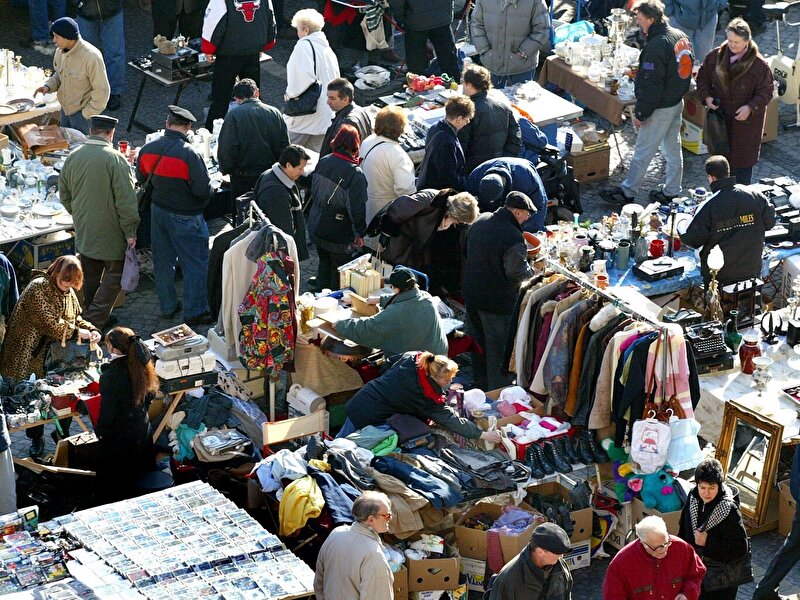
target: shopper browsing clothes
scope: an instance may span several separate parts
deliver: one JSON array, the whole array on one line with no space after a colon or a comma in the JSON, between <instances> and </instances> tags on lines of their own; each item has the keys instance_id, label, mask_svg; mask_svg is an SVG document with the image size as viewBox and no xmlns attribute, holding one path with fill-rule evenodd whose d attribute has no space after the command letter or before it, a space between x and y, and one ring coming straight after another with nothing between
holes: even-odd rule
<instances>
[{"instance_id":1,"label":"shopper browsing clothes","mask_svg":"<svg viewBox=\"0 0 800 600\"><path fill-rule=\"evenodd\" d=\"M682 511L678 536L691 545L702 558L708 570L706 574L700 596L700 600L735 600L738 589L738 584L719 590L715 576L719 572L724 564L729 564L742 559L748 553L749 543L736 497L739 493L724 483L724 475L721 463L715 459L711 458L703 461L697 466L694 473L696 486L691 491Z\"/></svg>"}]
</instances>

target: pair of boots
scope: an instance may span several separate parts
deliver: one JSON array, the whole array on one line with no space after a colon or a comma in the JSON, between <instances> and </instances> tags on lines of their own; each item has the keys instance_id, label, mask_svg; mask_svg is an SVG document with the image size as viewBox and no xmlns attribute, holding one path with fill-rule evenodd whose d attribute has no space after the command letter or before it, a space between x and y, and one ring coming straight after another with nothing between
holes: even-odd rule
<instances>
[{"instance_id":1,"label":"pair of boots","mask_svg":"<svg viewBox=\"0 0 800 600\"><path fill-rule=\"evenodd\" d=\"M609 462L610 458L603 448L598 444L592 432L587 429L583 429L575 440L574 450L579 461L587 465L593 463L602 463Z\"/></svg>"},{"instance_id":2,"label":"pair of boots","mask_svg":"<svg viewBox=\"0 0 800 600\"><path fill-rule=\"evenodd\" d=\"M551 475L556 472L563 473L568 473L572 471L572 467L569 461L566 457L566 447L565 438L558 438L553 440L547 440L542 443L532 443L526 450L525 464L531 469L531 476L535 479L541 479L547 475Z\"/></svg>"}]
</instances>

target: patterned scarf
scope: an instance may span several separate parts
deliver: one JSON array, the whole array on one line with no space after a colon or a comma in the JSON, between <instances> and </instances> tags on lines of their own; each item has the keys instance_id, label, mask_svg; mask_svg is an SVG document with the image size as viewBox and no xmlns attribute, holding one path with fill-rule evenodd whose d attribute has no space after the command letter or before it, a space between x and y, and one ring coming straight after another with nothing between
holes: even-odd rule
<instances>
[{"instance_id":1,"label":"patterned scarf","mask_svg":"<svg viewBox=\"0 0 800 600\"><path fill-rule=\"evenodd\" d=\"M721 498L717 499L716 506L712 509L711 513L702 525L698 525L699 510L700 500L697 494L693 493L689 495L689 502L691 525L693 531L708 531L723 522L730 512L734 504L734 500L730 490L727 486L722 485L720 490Z\"/></svg>"}]
</instances>

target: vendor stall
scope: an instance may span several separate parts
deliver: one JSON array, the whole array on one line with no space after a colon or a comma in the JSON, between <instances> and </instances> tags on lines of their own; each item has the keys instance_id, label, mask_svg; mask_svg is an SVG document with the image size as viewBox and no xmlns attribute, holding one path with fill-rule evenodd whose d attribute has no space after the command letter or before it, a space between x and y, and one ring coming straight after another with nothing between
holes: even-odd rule
<instances>
[{"instance_id":1,"label":"vendor stall","mask_svg":"<svg viewBox=\"0 0 800 600\"><path fill-rule=\"evenodd\" d=\"M34 92L45 80L51 69L42 69L38 67L27 67L21 64L21 56L15 56L11 50L5 49L0 49L0 87L3 91L0 95L0 127L7 125L29 121L36 119L45 122L52 116L56 117L61 108L54 93L46 94L37 102Z\"/></svg>"}]
</instances>

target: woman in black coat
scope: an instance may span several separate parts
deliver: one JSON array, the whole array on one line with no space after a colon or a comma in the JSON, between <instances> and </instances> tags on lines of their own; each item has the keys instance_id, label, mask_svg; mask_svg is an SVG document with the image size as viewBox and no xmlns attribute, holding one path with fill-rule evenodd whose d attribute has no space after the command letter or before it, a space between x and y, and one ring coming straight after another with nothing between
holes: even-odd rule
<instances>
[{"instance_id":1,"label":"woman in black coat","mask_svg":"<svg viewBox=\"0 0 800 600\"><path fill-rule=\"evenodd\" d=\"M696 486L690 493L682 511L678 536L692 545L695 550L702 558L724 563L739 559L747 553L749 545L738 504L738 498L734 497L733 491L723 483L723 472L721 464L718 460L711 458L700 462L695 471ZM714 591L707 591L704 583L699 600L736 600L738 586Z\"/></svg>"},{"instance_id":2,"label":"woman in black coat","mask_svg":"<svg viewBox=\"0 0 800 600\"><path fill-rule=\"evenodd\" d=\"M139 476L155 468L154 453L147 409L158 388L158 382L152 362L150 351L131 329L124 327L115 327L106 335L106 346L113 359L104 368L100 378L101 405L96 430L100 443L97 473L99 495L107 501L112 501L130 497Z\"/></svg>"}]
</instances>

